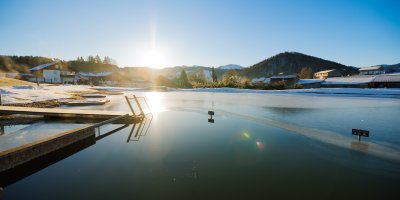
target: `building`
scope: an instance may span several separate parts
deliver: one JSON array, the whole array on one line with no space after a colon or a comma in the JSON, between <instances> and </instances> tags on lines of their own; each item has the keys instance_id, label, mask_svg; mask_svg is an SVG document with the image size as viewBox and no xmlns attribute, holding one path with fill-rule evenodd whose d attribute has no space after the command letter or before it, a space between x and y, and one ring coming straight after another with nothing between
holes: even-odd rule
<instances>
[{"instance_id":1,"label":"building","mask_svg":"<svg viewBox=\"0 0 400 200\"><path fill-rule=\"evenodd\" d=\"M338 70L334 69L330 69L330 70L319 71L319 72L314 73L314 78L317 79L325 79L331 77L341 77L342 75Z\"/></svg>"},{"instance_id":2,"label":"building","mask_svg":"<svg viewBox=\"0 0 400 200\"><path fill-rule=\"evenodd\" d=\"M400 74L389 74L385 75L380 75L376 76L374 80L370 83L369 87L378 88L385 88L383 87L392 88L400 88Z\"/></svg>"},{"instance_id":3,"label":"building","mask_svg":"<svg viewBox=\"0 0 400 200\"><path fill-rule=\"evenodd\" d=\"M77 77L75 72L71 71L61 71L61 74L60 75L62 84L76 84L77 82Z\"/></svg>"},{"instance_id":4,"label":"building","mask_svg":"<svg viewBox=\"0 0 400 200\"><path fill-rule=\"evenodd\" d=\"M111 74L112 76L113 72L108 72L92 73L78 72L79 82L83 84L98 85L115 85L118 83L115 81L110 80Z\"/></svg>"},{"instance_id":5,"label":"building","mask_svg":"<svg viewBox=\"0 0 400 200\"><path fill-rule=\"evenodd\" d=\"M322 87L321 86L321 83L325 80L321 79L301 79L299 80L298 80L297 84L301 85L303 89L318 88Z\"/></svg>"},{"instance_id":6,"label":"building","mask_svg":"<svg viewBox=\"0 0 400 200\"><path fill-rule=\"evenodd\" d=\"M359 71L360 75L373 75L384 74L385 72L384 68L381 66L371 66L373 67L368 67L360 68Z\"/></svg>"},{"instance_id":7,"label":"building","mask_svg":"<svg viewBox=\"0 0 400 200\"><path fill-rule=\"evenodd\" d=\"M261 78L254 78L251 80L251 84L255 86L262 86L268 84L269 84L271 79L269 78L263 77L259 77Z\"/></svg>"},{"instance_id":8,"label":"building","mask_svg":"<svg viewBox=\"0 0 400 200\"><path fill-rule=\"evenodd\" d=\"M370 84L376 78L373 76L351 76L347 77L333 77L325 79L324 82L321 83L321 87L325 87L334 88L338 87L351 88L368 88Z\"/></svg>"},{"instance_id":9,"label":"building","mask_svg":"<svg viewBox=\"0 0 400 200\"><path fill-rule=\"evenodd\" d=\"M293 85L297 83L298 79L296 75L278 75L270 77L270 82L271 84L275 84L280 82L284 82L287 86Z\"/></svg>"},{"instance_id":10,"label":"building","mask_svg":"<svg viewBox=\"0 0 400 200\"><path fill-rule=\"evenodd\" d=\"M132 78L130 83L126 86L137 88L144 88L153 86L153 83L151 81L138 78Z\"/></svg>"},{"instance_id":11,"label":"building","mask_svg":"<svg viewBox=\"0 0 400 200\"><path fill-rule=\"evenodd\" d=\"M62 83L66 82L73 83L75 82L75 72L73 72L67 71L66 67L62 66L61 64L57 62L52 62L54 63L50 63L44 64L31 68L30 71L34 76L35 77L29 77L28 80L32 82L45 83Z\"/></svg>"}]
</instances>

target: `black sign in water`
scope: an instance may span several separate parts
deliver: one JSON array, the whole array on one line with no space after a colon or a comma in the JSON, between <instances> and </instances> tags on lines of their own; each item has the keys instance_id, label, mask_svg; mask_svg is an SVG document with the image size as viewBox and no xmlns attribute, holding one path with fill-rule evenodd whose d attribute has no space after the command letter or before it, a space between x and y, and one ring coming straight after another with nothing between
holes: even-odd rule
<instances>
[{"instance_id":1,"label":"black sign in water","mask_svg":"<svg viewBox=\"0 0 400 200\"><path fill-rule=\"evenodd\" d=\"M369 131L365 130L357 129L352 129L352 135L356 135L360 136L369 137Z\"/></svg>"},{"instance_id":2,"label":"black sign in water","mask_svg":"<svg viewBox=\"0 0 400 200\"><path fill-rule=\"evenodd\" d=\"M361 136L368 137L369 137L369 131L365 130L357 129L352 129L352 135L356 135L358 136L358 140L361 141Z\"/></svg>"},{"instance_id":3,"label":"black sign in water","mask_svg":"<svg viewBox=\"0 0 400 200\"><path fill-rule=\"evenodd\" d=\"M212 118L214 114L214 111L208 111L209 118L208 121L210 123L214 123L214 119Z\"/></svg>"}]
</instances>

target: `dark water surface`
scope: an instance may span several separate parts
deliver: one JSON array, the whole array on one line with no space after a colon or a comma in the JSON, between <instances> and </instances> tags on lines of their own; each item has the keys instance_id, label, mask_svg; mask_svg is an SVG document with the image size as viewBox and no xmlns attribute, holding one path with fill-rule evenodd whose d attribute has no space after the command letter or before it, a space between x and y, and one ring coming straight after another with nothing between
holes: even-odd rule
<instances>
[{"instance_id":1,"label":"dark water surface","mask_svg":"<svg viewBox=\"0 0 400 200\"><path fill-rule=\"evenodd\" d=\"M171 92L169 93L140 93L136 95L147 97L154 117L143 126L140 138L134 136L140 125L131 125L83 147L76 153L6 187L1 195L1 199L257 199L277 198L288 199L398 199L400 194L400 156L399 151L400 133L400 104L398 99L292 96L286 95ZM84 109L124 110L128 108L122 96L112 96L112 103L103 107L93 107ZM351 128L364 128L371 131L371 137L365 138L360 144L351 134ZM208 123L207 110L215 110L215 123ZM102 132L107 132L120 126L108 125L101 128Z\"/></svg>"}]
</instances>

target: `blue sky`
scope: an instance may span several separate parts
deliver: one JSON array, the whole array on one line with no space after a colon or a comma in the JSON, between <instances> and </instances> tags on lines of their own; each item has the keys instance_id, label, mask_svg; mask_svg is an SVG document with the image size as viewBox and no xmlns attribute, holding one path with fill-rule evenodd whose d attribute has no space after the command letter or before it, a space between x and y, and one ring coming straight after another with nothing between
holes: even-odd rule
<instances>
[{"instance_id":1,"label":"blue sky","mask_svg":"<svg viewBox=\"0 0 400 200\"><path fill-rule=\"evenodd\" d=\"M0 0L0 55L29 55L55 57L66 60L74 59L78 56L99 55L112 57L117 61L120 67L149 65L155 67L167 67L179 65L193 65L218 66L232 63L247 66L254 64L278 53L286 51L295 51L354 66L361 67L384 63L391 64L400 63L400 1L366 0L284 0L280 1L254 0L203 0L117 1L65 0Z\"/></svg>"}]
</instances>

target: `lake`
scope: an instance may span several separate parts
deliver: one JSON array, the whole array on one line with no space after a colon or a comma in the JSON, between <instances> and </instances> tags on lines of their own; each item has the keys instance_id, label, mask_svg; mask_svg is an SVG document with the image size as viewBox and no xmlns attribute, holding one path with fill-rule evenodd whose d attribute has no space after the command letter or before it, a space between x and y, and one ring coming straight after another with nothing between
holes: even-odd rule
<instances>
[{"instance_id":1,"label":"lake","mask_svg":"<svg viewBox=\"0 0 400 200\"><path fill-rule=\"evenodd\" d=\"M63 159L55 161L41 161L45 166L39 167L36 172L6 186L0 197L4 199L236 199L274 198L289 199L395 199L400 195L400 134L400 102L398 98L380 98L337 96L298 95L244 93L198 92L190 90L170 92L136 92L128 91L126 95L146 96L152 113L144 123L122 127L118 125L107 125L100 128L98 135L104 135L101 139L84 142L75 148ZM30 125L6 127L6 134L0 137L11 137L23 133L32 138L54 134L61 130L74 128L85 125L77 122L69 123L57 121L40 121ZM129 108L123 96L110 96L111 103L103 106L81 108L120 111L127 111ZM350 133L352 128L366 129L370 131L370 138L363 137L361 142ZM214 123L208 123L208 111L214 111Z\"/></svg>"}]
</instances>

